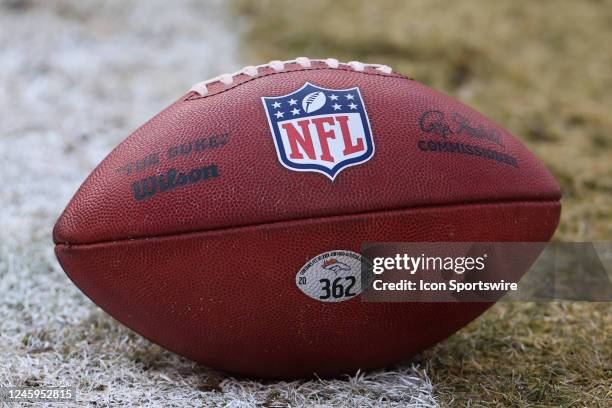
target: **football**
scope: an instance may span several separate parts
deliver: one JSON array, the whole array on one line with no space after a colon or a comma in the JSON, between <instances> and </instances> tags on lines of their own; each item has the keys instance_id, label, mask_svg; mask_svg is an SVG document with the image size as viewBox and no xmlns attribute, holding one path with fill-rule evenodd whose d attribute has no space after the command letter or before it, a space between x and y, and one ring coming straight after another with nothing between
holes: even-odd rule
<instances>
[{"instance_id":1,"label":"football","mask_svg":"<svg viewBox=\"0 0 612 408\"><path fill-rule=\"evenodd\" d=\"M552 175L516 138L474 110L383 65L301 58L245 68L198 84L118 145L83 182L54 227L55 253L70 279L94 302L127 327L167 349L214 368L237 374L266 378L328 377L381 367L408 358L454 333L486 310L492 303L362 302L358 288L325 288L326 276L355 273L361 263L360 248L363 242L546 242L552 237L560 217L560 190Z\"/></svg>"}]
</instances>

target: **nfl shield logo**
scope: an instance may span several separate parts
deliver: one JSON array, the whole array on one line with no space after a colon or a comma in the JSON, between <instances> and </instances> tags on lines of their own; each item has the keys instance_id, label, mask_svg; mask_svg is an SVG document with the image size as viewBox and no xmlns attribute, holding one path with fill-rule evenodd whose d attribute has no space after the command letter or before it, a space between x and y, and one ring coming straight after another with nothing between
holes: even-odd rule
<instances>
[{"instance_id":1,"label":"nfl shield logo","mask_svg":"<svg viewBox=\"0 0 612 408\"><path fill-rule=\"evenodd\" d=\"M362 97L357 87L345 89L329 89L318 87L307 82L299 89L287 95L276 97L262 97L279 159L283 166L294 171L308 171L321 173L333 180L342 169L366 162L374 154L374 145L370 125Z\"/></svg>"}]
</instances>

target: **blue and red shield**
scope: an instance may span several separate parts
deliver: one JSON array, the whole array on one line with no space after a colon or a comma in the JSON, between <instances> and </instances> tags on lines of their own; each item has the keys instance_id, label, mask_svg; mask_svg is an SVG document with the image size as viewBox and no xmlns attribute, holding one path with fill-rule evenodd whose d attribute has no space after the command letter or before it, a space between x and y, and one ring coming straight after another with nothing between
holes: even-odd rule
<instances>
[{"instance_id":1,"label":"blue and red shield","mask_svg":"<svg viewBox=\"0 0 612 408\"><path fill-rule=\"evenodd\" d=\"M309 171L322 173L332 180L345 168L363 163L370 159L375 151L370 125L364 103L358 88L338 89L328 89L319 87L306 82L301 88L289 94L277 97L261 97L264 105L280 162L285 167L294 171Z\"/></svg>"}]
</instances>

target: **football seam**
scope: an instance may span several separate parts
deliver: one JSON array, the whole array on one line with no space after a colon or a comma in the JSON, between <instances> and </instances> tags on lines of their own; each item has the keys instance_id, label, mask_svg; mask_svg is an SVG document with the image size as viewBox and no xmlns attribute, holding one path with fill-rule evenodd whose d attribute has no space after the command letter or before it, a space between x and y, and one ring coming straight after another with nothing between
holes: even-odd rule
<instances>
[{"instance_id":1,"label":"football seam","mask_svg":"<svg viewBox=\"0 0 612 408\"><path fill-rule=\"evenodd\" d=\"M553 204L561 202L559 198L550 199L532 200L520 199L514 200L510 199L495 201L475 201L460 203L455 203L427 205L395 208L391 209L366 211L343 214L336 214L274 221L240 225L236 225L206 229L199 229L162 234L139 236L79 243L59 242L55 242L56 247L60 246L69 248L78 247L83 247L127 242L151 240L185 236L194 234L215 233L252 228L260 228L266 226L272 226L286 224L306 222L312 222L353 217L358 217L366 215L372 215L377 216L413 210L417 211L426 209L447 208L466 206L491 205L534 204Z\"/></svg>"},{"instance_id":2,"label":"football seam","mask_svg":"<svg viewBox=\"0 0 612 408\"><path fill-rule=\"evenodd\" d=\"M187 102L218 95L234 89L249 82L262 78L273 75L285 74L294 72L315 71L322 70L343 71L373 76L378 76L382 77L403 79L409 81L414 81L413 79L398 73L394 72L390 74L381 74L373 72L360 71L356 71L352 69L343 67L334 68L326 67L318 67L316 68L313 67L309 68L304 68L292 70L287 70L276 72L270 72L266 74L261 74L238 83L220 91L203 95L199 94L193 90L189 91L183 101Z\"/></svg>"}]
</instances>

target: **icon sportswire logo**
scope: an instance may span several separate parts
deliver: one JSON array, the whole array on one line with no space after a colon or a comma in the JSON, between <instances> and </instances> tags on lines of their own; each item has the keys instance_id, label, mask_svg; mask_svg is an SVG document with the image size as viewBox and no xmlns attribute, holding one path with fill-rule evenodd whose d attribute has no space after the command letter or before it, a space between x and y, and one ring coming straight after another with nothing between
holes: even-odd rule
<instances>
[{"instance_id":1,"label":"icon sportswire logo","mask_svg":"<svg viewBox=\"0 0 612 408\"><path fill-rule=\"evenodd\" d=\"M326 89L306 82L301 88L289 94L277 97L261 97L274 140L279 160L283 166L293 171L316 172L323 174L333 180L345 168L363 163L370 159L374 153L374 145L369 121L363 99L357 87L345 89Z\"/></svg>"}]
</instances>

